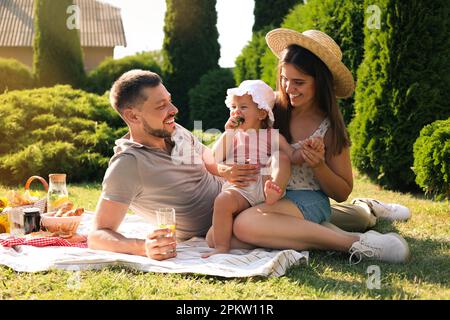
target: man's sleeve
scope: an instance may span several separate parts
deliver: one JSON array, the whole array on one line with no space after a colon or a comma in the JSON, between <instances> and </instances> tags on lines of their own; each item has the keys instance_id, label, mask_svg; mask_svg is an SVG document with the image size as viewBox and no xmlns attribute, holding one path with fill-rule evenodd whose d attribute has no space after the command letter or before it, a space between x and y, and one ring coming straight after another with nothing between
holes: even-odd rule
<instances>
[{"instance_id":1,"label":"man's sleeve","mask_svg":"<svg viewBox=\"0 0 450 320\"><path fill-rule=\"evenodd\" d=\"M123 154L113 161L108 168L103 181L101 198L129 205L135 197L136 198L141 193L142 187L141 179L137 167L137 160L133 155Z\"/></svg>"}]
</instances>

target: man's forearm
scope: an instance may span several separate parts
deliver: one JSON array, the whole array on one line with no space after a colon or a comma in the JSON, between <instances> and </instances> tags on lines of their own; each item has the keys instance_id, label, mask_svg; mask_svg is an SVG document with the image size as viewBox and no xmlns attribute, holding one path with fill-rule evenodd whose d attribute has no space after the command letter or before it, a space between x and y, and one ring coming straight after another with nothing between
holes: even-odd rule
<instances>
[{"instance_id":1,"label":"man's forearm","mask_svg":"<svg viewBox=\"0 0 450 320\"><path fill-rule=\"evenodd\" d=\"M88 245L90 249L104 250L109 251L134 255L146 256L145 247L145 241L141 239L127 238L122 235L121 234L108 229L101 229L93 231L89 234L88 239Z\"/></svg>"}]
</instances>

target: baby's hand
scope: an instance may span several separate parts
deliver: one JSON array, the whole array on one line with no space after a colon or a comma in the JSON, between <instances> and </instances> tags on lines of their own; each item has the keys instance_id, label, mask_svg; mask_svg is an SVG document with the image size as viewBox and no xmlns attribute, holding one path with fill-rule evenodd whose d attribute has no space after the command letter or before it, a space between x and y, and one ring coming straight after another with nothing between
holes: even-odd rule
<instances>
[{"instance_id":1,"label":"baby's hand","mask_svg":"<svg viewBox=\"0 0 450 320\"><path fill-rule=\"evenodd\" d=\"M310 147L311 148L317 152L323 152L325 148L324 144L323 139L322 137L310 137L312 138L308 138L305 142L306 146Z\"/></svg>"},{"instance_id":2,"label":"baby's hand","mask_svg":"<svg viewBox=\"0 0 450 320\"><path fill-rule=\"evenodd\" d=\"M225 129L235 129L238 127L245 121L244 118L240 117L230 117L227 121L225 125Z\"/></svg>"}]
</instances>

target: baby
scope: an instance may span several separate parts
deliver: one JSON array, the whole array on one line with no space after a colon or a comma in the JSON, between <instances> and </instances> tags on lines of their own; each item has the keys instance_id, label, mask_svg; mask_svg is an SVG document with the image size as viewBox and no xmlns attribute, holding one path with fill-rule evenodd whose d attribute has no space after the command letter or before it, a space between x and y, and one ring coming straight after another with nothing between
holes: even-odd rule
<instances>
[{"instance_id":1,"label":"baby","mask_svg":"<svg viewBox=\"0 0 450 320\"><path fill-rule=\"evenodd\" d=\"M221 135L213 147L214 156L217 162L224 162L228 164L239 163L257 163L261 169L261 173L256 177L256 181L251 182L245 187L239 187L226 181L214 203L213 224L207 235L208 244L216 250L203 256L204 258L220 253L227 253L230 248L233 220L239 213L248 208L264 202L268 205L272 205L283 196L291 173L291 163L296 164L303 162L300 149L294 149L278 131L271 128L275 118L272 111L275 101L275 95L271 87L261 80L246 80L241 83L239 87L227 90L227 96L225 102L230 111L230 117L225 126L226 132ZM318 150L323 147L323 143L317 139L309 139L304 142Z\"/></svg>"}]
</instances>

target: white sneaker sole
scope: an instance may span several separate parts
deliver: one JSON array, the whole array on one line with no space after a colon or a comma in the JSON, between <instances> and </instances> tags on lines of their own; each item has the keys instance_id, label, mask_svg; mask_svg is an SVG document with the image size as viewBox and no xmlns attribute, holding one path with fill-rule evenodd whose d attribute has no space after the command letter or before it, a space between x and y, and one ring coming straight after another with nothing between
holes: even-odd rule
<instances>
[{"instance_id":1,"label":"white sneaker sole","mask_svg":"<svg viewBox=\"0 0 450 320\"><path fill-rule=\"evenodd\" d=\"M378 205L382 206L382 202L375 200L377 199L367 198L356 198L351 201L351 204L357 205L365 208L366 210L369 209L371 213L379 219L390 221L406 221L410 219L411 215L411 213L407 207L401 205L395 204L393 205L397 205L403 207L406 211L407 209L407 214L403 213L403 214L399 216L398 214L392 213L387 215L383 214L382 214L375 209L374 206L373 202L377 202L379 204ZM389 210L391 209L386 209Z\"/></svg>"},{"instance_id":2,"label":"white sneaker sole","mask_svg":"<svg viewBox=\"0 0 450 320\"><path fill-rule=\"evenodd\" d=\"M392 233L386 233L393 236L400 240L401 243L405 246L407 250L406 252L406 256L404 260L403 261L399 261L396 263L401 263L409 261L411 257L410 250L409 246L405 239L396 233L390 232Z\"/></svg>"}]
</instances>

